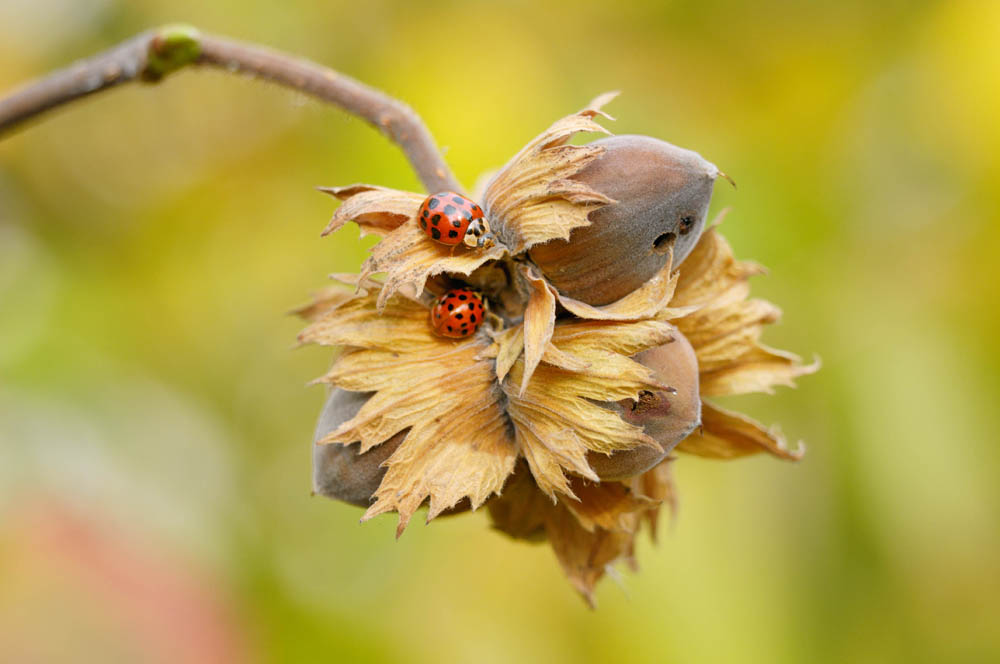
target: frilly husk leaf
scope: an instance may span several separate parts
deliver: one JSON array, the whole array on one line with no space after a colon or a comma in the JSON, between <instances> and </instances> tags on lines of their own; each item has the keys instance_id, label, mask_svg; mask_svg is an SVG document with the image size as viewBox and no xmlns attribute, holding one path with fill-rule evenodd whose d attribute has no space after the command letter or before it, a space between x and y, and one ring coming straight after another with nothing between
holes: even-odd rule
<instances>
[{"instance_id":1,"label":"frilly husk leaf","mask_svg":"<svg viewBox=\"0 0 1000 664\"><path fill-rule=\"evenodd\" d=\"M610 566L617 561L624 560L634 569L634 542L636 533L622 530L607 530L600 528L589 531L580 524L570 510L561 503L546 513L546 532L553 550L569 581L592 609L596 606L594 591L597 583L607 572Z\"/></svg>"},{"instance_id":2,"label":"frilly husk leaf","mask_svg":"<svg viewBox=\"0 0 1000 664\"><path fill-rule=\"evenodd\" d=\"M486 262L501 258L506 250L500 243L488 249L470 249L462 245L452 247L430 240L414 220L424 195L367 185L353 185L349 187L321 189L344 201L325 230L324 235L331 233L350 221L355 221L361 228L362 234L371 233L381 236L382 240L371 249L371 254L363 265L360 277L364 279L375 273L387 273L377 304L379 311L383 311L389 298L404 287L412 291L415 296L421 296L428 278L447 272L459 275L468 275Z\"/></svg>"},{"instance_id":3,"label":"frilly husk leaf","mask_svg":"<svg viewBox=\"0 0 1000 664\"><path fill-rule=\"evenodd\" d=\"M554 329L556 306L556 299L553 288L541 277L530 271L524 274L531 290L523 321L524 367L518 396L523 396L530 379L550 342Z\"/></svg>"},{"instance_id":4,"label":"frilly husk leaf","mask_svg":"<svg viewBox=\"0 0 1000 664\"><path fill-rule=\"evenodd\" d=\"M503 381L510 369L524 350L524 325L518 325L495 336L496 348L492 351L496 356L496 373L499 381ZM543 351L542 358L549 364L572 371L580 371L590 367L590 363L569 354L553 346L550 339ZM522 376L522 385L525 380Z\"/></svg>"},{"instance_id":5,"label":"frilly husk leaf","mask_svg":"<svg viewBox=\"0 0 1000 664\"><path fill-rule=\"evenodd\" d=\"M591 482L575 476L571 481L571 487L578 500L568 499L561 501L573 514L582 528L592 533L599 528L614 531L634 532L636 525L633 518L635 514L655 507L656 501L634 492L623 484L618 482Z\"/></svg>"},{"instance_id":6,"label":"frilly husk leaf","mask_svg":"<svg viewBox=\"0 0 1000 664\"><path fill-rule=\"evenodd\" d=\"M599 320L614 320L621 321L651 318L670 319L686 315L695 310L693 306L667 306L673 298L679 276L676 272L672 273L670 259L664 267L641 287L621 299L606 305L596 306L585 303L557 292L559 302L571 313L581 318Z\"/></svg>"},{"instance_id":7,"label":"frilly husk leaf","mask_svg":"<svg viewBox=\"0 0 1000 664\"><path fill-rule=\"evenodd\" d=\"M330 276L338 283L319 290L312 294L312 301L288 312L310 321L316 320L323 314L373 290L381 288L382 284L371 279L361 279L359 275L338 273ZM345 289L343 285L352 285L356 287L354 292Z\"/></svg>"},{"instance_id":8,"label":"frilly husk leaf","mask_svg":"<svg viewBox=\"0 0 1000 664\"><path fill-rule=\"evenodd\" d=\"M487 506L492 524L494 528L514 538L532 541L540 541L546 539L545 526L545 514L554 507L551 499L539 490L533 479L525 461L518 462L513 473L508 479L500 494L487 502Z\"/></svg>"},{"instance_id":9,"label":"frilly husk leaf","mask_svg":"<svg viewBox=\"0 0 1000 664\"><path fill-rule=\"evenodd\" d=\"M442 244L431 241L415 223L408 223L401 226L372 248L371 255L362 266L362 276L380 272L386 272L385 285L378 299L379 310L383 309L389 297L405 285L415 289L416 295L420 295L428 278L444 273L468 275L488 261L500 259L506 251L500 244L485 250L472 250L460 245L453 250Z\"/></svg>"},{"instance_id":10,"label":"frilly husk leaf","mask_svg":"<svg viewBox=\"0 0 1000 664\"><path fill-rule=\"evenodd\" d=\"M384 237L409 220L414 218L419 207L425 197L421 194L364 184L357 184L344 187L320 187L319 190L343 201L322 233L325 236L338 230L348 222L353 221L360 227L362 237L368 234L374 234Z\"/></svg>"},{"instance_id":11,"label":"frilly husk leaf","mask_svg":"<svg viewBox=\"0 0 1000 664\"><path fill-rule=\"evenodd\" d=\"M496 360L495 371L498 381L503 381L511 368L521 355L524 348L524 329L521 324L503 331L495 336L494 345L486 352Z\"/></svg>"},{"instance_id":12,"label":"frilly husk leaf","mask_svg":"<svg viewBox=\"0 0 1000 664\"><path fill-rule=\"evenodd\" d=\"M666 458L647 472L632 479L629 483L633 494L644 497L654 502L654 507L643 514L650 530L651 539L656 543L658 536L658 528L659 514L663 505L667 507L670 513L671 521L676 517L678 509L678 496L673 477L673 463L677 457L671 457Z\"/></svg>"},{"instance_id":13,"label":"frilly husk leaf","mask_svg":"<svg viewBox=\"0 0 1000 664\"><path fill-rule=\"evenodd\" d=\"M431 334L427 310L421 303L397 296L392 301L392 305L379 316L376 302L378 289L370 293L353 294L338 303L339 298L328 295L331 291L323 291L326 301L311 308L318 311L311 324L300 333L298 338L301 343L316 343L321 345L355 347L411 353L428 349L428 337L437 339Z\"/></svg>"},{"instance_id":14,"label":"frilly husk leaf","mask_svg":"<svg viewBox=\"0 0 1000 664\"><path fill-rule=\"evenodd\" d=\"M702 403L702 429L693 433L678 445L677 450L699 456L722 459L731 459L763 452L788 460L798 460L804 455L804 446L800 443L797 449L790 451L783 436L775 429L767 430L759 423L743 415L726 410L707 402Z\"/></svg>"},{"instance_id":15,"label":"frilly husk leaf","mask_svg":"<svg viewBox=\"0 0 1000 664\"><path fill-rule=\"evenodd\" d=\"M669 388L657 382L651 371L630 358L640 351L671 342L676 329L671 325L662 321L650 320L625 323L606 321L591 321L567 320L556 325L549 349L543 357L544 362L569 372L582 373L594 378L611 381L619 378L636 383L650 381L659 389ZM608 400L616 400L623 397L614 396L619 392L613 390L606 393Z\"/></svg>"},{"instance_id":16,"label":"frilly husk leaf","mask_svg":"<svg viewBox=\"0 0 1000 664\"><path fill-rule=\"evenodd\" d=\"M736 260L728 244L715 228L709 228L703 235L681 268L671 307L697 307L695 311L673 321L691 343L699 360L701 395L710 396L772 391L777 385L794 386L794 378L817 371L818 363L803 365L799 357L791 353L770 349L759 342L764 326L780 320L781 310L766 301L755 299L749 300L749 277L766 272L762 267L752 262Z\"/></svg>"},{"instance_id":17,"label":"frilly husk leaf","mask_svg":"<svg viewBox=\"0 0 1000 664\"><path fill-rule=\"evenodd\" d=\"M565 144L573 135L580 132L610 133L592 118L599 115L609 117L599 109L618 94L606 93L593 100L585 109L558 121L530 142L495 175L486 188L483 200L486 215L499 239L515 254L520 254L537 244L558 238L567 239L574 228L589 225L588 215L592 211L614 201L582 183L571 178L604 152L600 146L575 146Z\"/></svg>"},{"instance_id":18,"label":"frilly husk leaf","mask_svg":"<svg viewBox=\"0 0 1000 664\"><path fill-rule=\"evenodd\" d=\"M765 345L758 343L743 353L724 363L707 363L700 373L700 388L703 396L717 396L758 392L773 393L775 386L795 387L795 378L816 372L822 366L818 360L803 366L801 359L796 354L771 348Z\"/></svg>"},{"instance_id":19,"label":"frilly husk leaf","mask_svg":"<svg viewBox=\"0 0 1000 664\"><path fill-rule=\"evenodd\" d=\"M525 355L525 371L522 377L521 392L522 395L539 361L546 353L550 364L573 370L573 360L564 354L565 349L554 348L550 342L556 311L556 300L573 314L582 319L613 321L636 321L655 318L664 320L689 314L696 307L668 307L678 279L678 273L672 273L669 262L641 288L616 302L602 306L592 306L561 294L530 266L520 265L520 274L529 287L529 300L524 316L525 338L510 340L522 344ZM508 347L502 364L498 359L498 374L502 379L501 368L506 369L513 361L512 354L516 348Z\"/></svg>"},{"instance_id":20,"label":"frilly husk leaf","mask_svg":"<svg viewBox=\"0 0 1000 664\"><path fill-rule=\"evenodd\" d=\"M352 299L322 313L300 336L300 340L346 347L323 380L348 390L374 393L356 415L322 439L320 444L360 442L361 454L404 430L407 436L385 464L389 467L362 521L392 510L399 512L399 535L417 508L429 498L429 520L468 497L473 510L501 488L514 466L517 454L500 401L502 395L494 378L491 360L480 357L488 343L482 334L457 343L433 335L426 310L421 304L397 296L390 300L382 315L377 314L377 292Z\"/></svg>"},{"instance_id":21,"label":"frilly husk leaf","mask_svg":"<svg viewBox=\"0 0 1000 664\"><path fill-rule=\"evenodd\" d=\"M651 371L628 357L644 349L670 340L673 327L663 322L612 323L593 321L568 321L554 326L550 346L554 350L545 353L525 391L519 391L525 369L524 355L515 358L502 384L507 397L507 413L513 423L518 444L540 489L554 500L556 493L574 495L564 470L597 482L597 477L586 460L588 450L607 454L644 445L659 448L657 443L639 428L627 423L616 414L596 403L637 397L640 391L667 388L656 380ZM516 348L518 336L510 332L486 352L487 357L512 356L507 346Z\"/></svg>"}]
</instances>

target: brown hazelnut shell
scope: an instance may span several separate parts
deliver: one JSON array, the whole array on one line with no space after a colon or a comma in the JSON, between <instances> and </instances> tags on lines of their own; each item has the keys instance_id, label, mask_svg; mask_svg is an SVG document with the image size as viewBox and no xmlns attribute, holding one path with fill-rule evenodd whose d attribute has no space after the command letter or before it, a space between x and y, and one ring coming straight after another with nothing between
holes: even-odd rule
<instances>
[{"instance_id":1,"label":"brown hazelnut shell","mask_svg":"<svg viewBox=\"0 0 1000 664\"><path fill-rule=\"evenodd\" d=\"M405 437L405 431L397 434L384 443L373 448L363 454L359 454L360 443L344 445L338 443L315 444L321 439L344 422L355 416L369 397L369 393L353 392L335 388L330 393L322 409L315 432L313 450L313 490L318 494L365 508L371 504L371 497L383 479L386 469L381 464L394 452Z\"/></svg>"},{"instance_id":2,"label":"brown hazelnut shell","mask_svg":"<svg viewBox=\"0 0 1000 664\"><path fill-rule=\"evenodd\" d=\"M715 179L720 175L719 169L696 153L647 136L622 135L599 139L591 144L603 147L605 152L573 177L615 201L590 213L590 225L574 229L568 240L555 240L533 247L528 255L553 285L565 295L595 306L609 304L639 288L662 269L673 247L673 265L679 265L692 250L704 227Z\"/></svg>"},{"instance_id":3,"label":"brown hazelnut shell","mask_svg":"<svg viewBox=\"0 0 1000 664\"><path fill-rule=\"evenodd\" d=\"M675 392L661 391L644 393L638 401L624 400L608 405L628 422L643 428L644 432L660 444L660 450L642 447L606 455L594 452L588 453L588 461L595 472L602 480L623 480L647 471L665 458L677 445L701 424L701 402L699 390L697 358L691 345L680 332L676 332L672 342L637 353L634 359L652 370L660 382L674 388Z\"/></svg>"},{"instance_id":4,"label":"brown hazelnut shell","mask_svg":"<svg viewBox=\"0 0 1000 664\"><path fill-rule=\"evenodd\" d=\"M405 438L407 431L403 431L360 455L360 443L345 445L337 443L321 444L316 443L344 422L355 416L371 394L334 388L330 392L321 412L314 435L313 454L313 489L316 494L361 507L370 507L373 495L381 483L387 469L382 465L396 450ZM453 507L444 511L441 516L457 514L470 510L471 506L466 498Z\"/></svg>"}]
</instances>

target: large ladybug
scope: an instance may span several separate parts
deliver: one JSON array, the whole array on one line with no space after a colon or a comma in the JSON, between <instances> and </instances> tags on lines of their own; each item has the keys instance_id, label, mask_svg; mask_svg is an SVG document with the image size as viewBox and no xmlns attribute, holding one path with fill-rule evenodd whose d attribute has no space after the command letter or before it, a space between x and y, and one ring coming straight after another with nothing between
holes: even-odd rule
<instances>
[{"instance_id":1,"label":"large ladybug","mask_svg":"<svg viewBox=\"0 0 1000 664\"><path fill-rule=\"evenodd\" d=\"M479 294L474 291L464 288L449 290L437 300L431 311L431 322L434 329L439 335L453 338L461 338L469 336L476 332L483 321L485 314L484 302Z\"/></svg>"},{"instance_id":2,"label":"large ladybug","mask_svg":"<svg viewBox=\"0 0 1000 664\"><path fill-rule=\"evenodd\" d=\"M452 246L462 243L471 248L488 248L494 244L494 237L481 207L468 198L453 192L440 192L427 197L420 206L417 218L421 229L435 241Z\"/></svg>"}]
</instances>

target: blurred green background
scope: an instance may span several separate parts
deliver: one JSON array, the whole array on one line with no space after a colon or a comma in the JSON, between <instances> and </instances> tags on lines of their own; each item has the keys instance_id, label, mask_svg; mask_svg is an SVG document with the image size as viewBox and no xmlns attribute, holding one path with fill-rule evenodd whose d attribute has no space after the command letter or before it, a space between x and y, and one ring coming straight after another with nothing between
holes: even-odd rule
<instances>
[{"instance_id":1,"label":"blurred green background","mask_svg":"<svg viewBox=\"0 0 1000 664\"><path fill-rule=\"evenodd\" d=\"M612 131L652 135L698 151L734 177L740 188L719 185L712 208L733 207L723 229L739 255L772 269L754 288L786 311L765 341L824 361L824 369L793 391L726 401L808 443L809 453L798 466L762 457L727 463L684 458L676 466L682 509L657 546L640 539L640 573L598 589L599 610L590 613L564 579L549 548L512 542L490 531L484 514L441 520L393 540L393 516L359 526L360 509L310 497L310 439L324 390L305 385L329 365L328 349L291 349L300 323L285 313L334 272L355 271L369 246L353 228L319 239L334 204L312 186L366 182L420 190L399 151L361 121L295 94L213 71L185 71L158 87L128 87L76 105L0 142L0 659L5 661L684 662L1000 662L1000 350L1000 214L1000 49L1000 2L907 2L482 2L362 3L163 0L1 0L0 5L0 91L150 27L172 20L293 51L344 71L407 101L421 113L465 184L504 161L534 134L604 90L620 89Z\"/></svg>"}]
</instances>

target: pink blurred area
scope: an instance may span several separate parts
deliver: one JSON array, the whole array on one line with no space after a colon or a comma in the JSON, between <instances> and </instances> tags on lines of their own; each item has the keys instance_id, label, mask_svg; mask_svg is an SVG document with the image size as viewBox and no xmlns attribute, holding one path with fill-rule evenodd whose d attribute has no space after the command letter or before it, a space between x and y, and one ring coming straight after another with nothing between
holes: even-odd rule
<instances>
[{"instance_id":1,"label":"pink blurred area","mask_svg":"<svg viewBox=\"0 0 1000 664\"><path fill-rule=\"evenodd\" d=\"M7 512L0 532L0 662L180 662L199 664L248 661L249 648L243 636L245 632L226 592L210 573L142 536L138 530L124 529L98 514L87 513L57 501L33 497L31 503L22 503Z\"/></svg>"}]
</instances>

